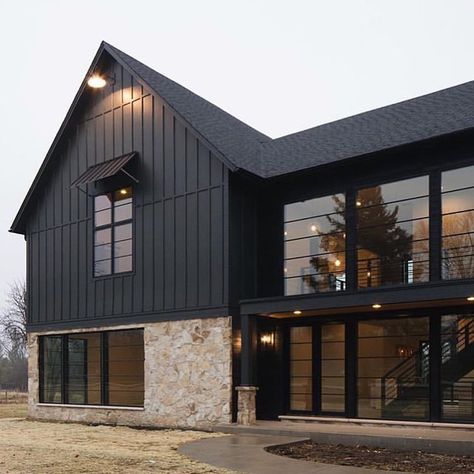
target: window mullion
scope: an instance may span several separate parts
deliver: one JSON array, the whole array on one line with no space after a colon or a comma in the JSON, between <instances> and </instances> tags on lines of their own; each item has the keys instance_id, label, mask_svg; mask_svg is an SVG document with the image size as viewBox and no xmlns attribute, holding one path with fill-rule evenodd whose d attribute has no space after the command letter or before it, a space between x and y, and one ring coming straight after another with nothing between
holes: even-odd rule
<instances>
[{"instance_id":1,"label":"window mullion","mask_svg":"<svg viewBox=\"0 0 474 474\"><path fill-rule=\"evenodd\" d=\"M63 335L61 339L62 339L62 373L61 396L61 402L67 405L68 401L69 371L69 367L68 360L69 362L68 343L68 335Z\"/></svg>"},{"instance_id":2,"label":"window mullion","mask_svg":"<svg viewBox=\"0 0 474 474\"><path fill-rule=\"evenodd\" d=\"M429 237L430 281L437 281L441 280L441 232L442 226L441 191L441 175L440 171L435 171L430 174L430 192L429 209L430 213L429 228Z\"/></svg>"},{"instance_id":3,"label":"window mullion","mask_svg":"<svg viewBox=\"0 0 474 474\"><path fill-rule=\"evenodd\" d=\"M108 380L108 333L103 331L100 335L100 349L101 371L101 405L109 405Z\"/></svg>"}]
</instances>

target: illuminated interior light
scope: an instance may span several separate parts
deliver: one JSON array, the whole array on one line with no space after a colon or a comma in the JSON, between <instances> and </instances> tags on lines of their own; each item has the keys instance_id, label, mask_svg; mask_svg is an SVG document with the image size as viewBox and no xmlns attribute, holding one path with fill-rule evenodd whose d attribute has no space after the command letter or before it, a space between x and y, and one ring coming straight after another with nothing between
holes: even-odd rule
<instances>
[{"instance_id":1,"label":"illuminated interior light","mask_svg":"<svg viewBox=\"0 0 474 474\"><path fill-rule=\"evenodd\" d=\"M300 315L303 313L299 310L296 310L292 312L294 313L292 314L296 315Z\"/></svg>"}]
</instances>

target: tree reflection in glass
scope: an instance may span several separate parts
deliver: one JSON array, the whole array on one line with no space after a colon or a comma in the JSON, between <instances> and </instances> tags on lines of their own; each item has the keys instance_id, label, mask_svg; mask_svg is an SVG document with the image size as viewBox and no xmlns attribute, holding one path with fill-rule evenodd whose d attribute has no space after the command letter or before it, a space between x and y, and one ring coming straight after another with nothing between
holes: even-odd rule
<instances>
[{"instance_id":1,"label":"tree reflection in glass","mask_svg":"<svg viewBox=\"0 0 474 474\"><path fill-rule=\"evenodd\" d=\"M423 177L359 190L357 194L356 206L357 210L358 268L358 285L363 288L383 285L406 284L428 280L429 245L428 234L429 226L428 215L428 177Z\"/></svg>"},{"instance_id":2,"label":"tree reflection in glass","mask_svg":"<svg viewBox=\"0 0 474 474\"><path fill-rule=\"evenodd\" d=\"M345 289L345 198L343 194L338 194L285 205L285 295L327 291L339 291Z\"/></svg>"}]
</instances>

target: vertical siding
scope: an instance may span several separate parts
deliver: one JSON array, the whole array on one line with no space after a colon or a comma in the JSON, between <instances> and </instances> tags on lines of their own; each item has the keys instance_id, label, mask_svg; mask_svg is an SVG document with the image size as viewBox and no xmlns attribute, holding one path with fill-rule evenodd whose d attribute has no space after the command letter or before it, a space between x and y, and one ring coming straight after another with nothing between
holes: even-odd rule
<instances>
[{"instance_id":1,"label":"vertical siding","mask_svg":"<svg viewBox=\"0 0 474 474\"><path fill-rule=\"evenodd\" d=\"M30 323L37 324L70 321L97 320L106 318L223 307L227 306L227 212L228 172L222 163L160 99L142 88L138 82L115 63L110 66L117 77L115 86L94 92L73 120L46 180L42 185L41 197L28 225L28 273L30 293ZM91 189L70 189L70 183L89 167L130 151L139 152L137 174L140 183L134 186L134 273L93 279L93 225Z\"/></svg>"}]
</instances>

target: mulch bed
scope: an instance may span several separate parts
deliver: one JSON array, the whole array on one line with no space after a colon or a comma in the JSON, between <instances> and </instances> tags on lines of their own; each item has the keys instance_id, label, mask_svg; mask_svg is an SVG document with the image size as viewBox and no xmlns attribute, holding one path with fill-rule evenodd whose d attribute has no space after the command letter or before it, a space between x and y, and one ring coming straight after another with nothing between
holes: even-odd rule
<instances>
[{"instance_id":1,"label":"mulch bed","mask_svg":"<svg viewBox=\"0 0 474 474\"><path fill-rule=\"evenodd\" d=\"M474 473L474 457L433 454L417 451L412 452L363 446L349 446L321 444L308 441L266 448L268 452L297 459L330 464L360 467L371 469L387 470L417 473L444 474L452 473L461 474Z\"/></svg>"}]
</instances>

